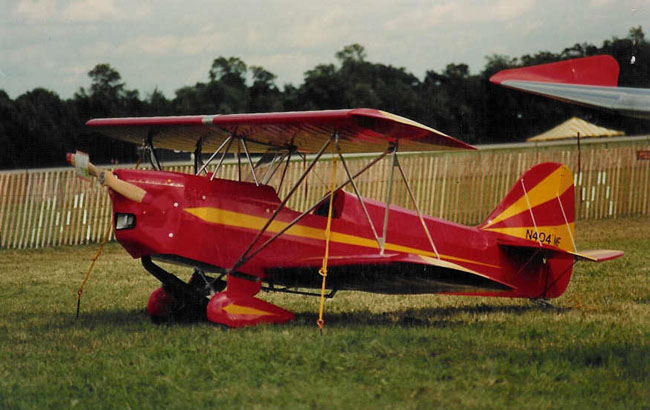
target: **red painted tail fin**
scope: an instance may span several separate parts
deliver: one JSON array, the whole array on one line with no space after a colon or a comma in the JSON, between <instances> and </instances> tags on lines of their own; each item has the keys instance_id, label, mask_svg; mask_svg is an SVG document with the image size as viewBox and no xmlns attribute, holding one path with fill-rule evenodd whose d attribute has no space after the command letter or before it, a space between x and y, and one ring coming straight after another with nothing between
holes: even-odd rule
<instances>
[{"instance_id":1,"label":"red painted tail fin","mask_svg":"<svg viewBox=\"0 0 650 410\"><path fill-rule=\"evenodd\" d=\"M520 288L523 297L538 298L551 298L559 296L564 292L570 280L574 259L575 248L574 239L574 189L572 173L567 166L557 163L543 163L530 168L515 184L503 200L479 228L495 233L500 246L516 250L514 254L531 255L528 263L519 269L526 270L530 276Z\"/></svg>"},{"instance_id":2,"label":"red painted tail fin","mask_svg":"<svg viewBox=\"0 0 650 410\"><path fill-rule=\"evenodd\" d=\"M549 249L559 249L569 252L575 252L574 237L574 190L572 173L567 166L557 163L544 163L535 166L528 170L516 183L504 199L480 227L481 229L498 233L503 235L504 241L515 242L522 240L530 246L539 246Z\"/></svg>"},{"instance_id":3,"label":"red painted tail fin","mask_svg":"<svg viewBox=\"0 0 650 410\"><path fill-rule=\"evenodd\" d=\"M569 284L575 259L601 262L617 258L623 255L623 251L609 250L577 251L574 238L574 189L572 173L566 165L555 163L542 163L531 168L519 178L508 194L479 228L496 234L496 241L501 247L511 249L510 255L514 255L513 263L519 264L517 277L512 279L524 281L517 286L522 297L539 298L553 298L561 295Z\"/></svg>"}]
</instances>

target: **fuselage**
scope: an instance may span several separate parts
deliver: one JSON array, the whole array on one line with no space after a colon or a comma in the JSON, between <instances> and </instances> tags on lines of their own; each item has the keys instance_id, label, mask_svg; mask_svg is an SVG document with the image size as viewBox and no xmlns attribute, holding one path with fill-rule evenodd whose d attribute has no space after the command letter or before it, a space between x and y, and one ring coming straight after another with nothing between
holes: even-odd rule
<instances>
[{"instance_id":1,"label":"fuselage","mask_svg":"<svg viewBox=\"0 0 650 410\"><path fill-rule=\"evenodd\" d=\"M431 235L435 248L430 243L417 213L391 205L383 254L357 196L340 190L334 199L328 265L335 271L338 265L342 270L330 282L342 289L354 289L386 293L450 293L518 297L539 297L540 289L550 290L546 281L546 262L530 253L514 252L497 244L497 234L487 231L425 216L424 221ZM116 230L116 238L133 257L153 256L217 271L233 267L267 221L282 203L273 187L249 183L160 171L118 170L116 176L147 190L147 197L143 203L137 203L111 192L114 213L135 215L134 226ZM318 268L323 260L328 201L315 209L251 259L236 269L241 273L258 277L267 282L299 286L316 286L319 282ZM444 260L476 272L490 280L507 285L508 290L476 290L460 287L438 287L426 285L427 265L432 258ZM256 248L300 215L301 213L284 207L252 249ZM384 230L385 203L363 198L370 220L379 236ZM364 275L356 269L343 269L343 267L368 265L382 275ZM399 265L407 267L422 265L423 271L400 276ZM444 276L453 283L454 271ZM551 289L551 293L562 293L564 289ZM573 259L556 263L571 264Z\"/></svg>"}]
</instances>

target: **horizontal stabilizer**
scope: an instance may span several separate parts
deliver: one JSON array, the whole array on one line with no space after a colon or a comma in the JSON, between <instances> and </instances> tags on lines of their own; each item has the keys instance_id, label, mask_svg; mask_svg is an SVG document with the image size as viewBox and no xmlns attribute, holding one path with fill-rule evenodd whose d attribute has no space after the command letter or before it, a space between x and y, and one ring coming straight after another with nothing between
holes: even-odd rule
<instances>
[{"instance_id":1,"label":"horizontal stabilizer","mask_svg":"<svg viewBox=\"0 0 650 410\"><path fill-rule=\"evenodd\" d=\"M595 262L601 262L611 260L622 256L625 252L617 250L589 250L577 252L574 252L557 248L553 246L531 241L509 237L502 237L497 239L497 245L514 248L541 249L547 251L551 251L569 254L580 260L585 260Z\"/></svg>"},{"instance_id":2,"label":"horizontal stabilizer","mask_svg":"<svg viewBox=\"0 0 650 410\"><path fill-rule=\"evenodd\" d=\"M585 250L587 251L575 252L569 252L577 258L582 260L586 260L594 262L601 262L610 260L615 259L622 256L624 253L623 251L615 250Z\"/></svg>"}]
</instances>

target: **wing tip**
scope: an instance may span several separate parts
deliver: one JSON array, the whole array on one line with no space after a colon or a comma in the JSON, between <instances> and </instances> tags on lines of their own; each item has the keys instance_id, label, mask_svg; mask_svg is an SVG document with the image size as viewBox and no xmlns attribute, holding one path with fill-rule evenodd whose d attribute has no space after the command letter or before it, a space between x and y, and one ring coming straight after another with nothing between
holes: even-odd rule
<instances>
[{"instance_id":1,"label":"wing tip","mask_svg":"<svg viewBox=\"0 0 650 410\"><path fill-rule=\"evenodd\" d=\"M474 150L478 150L478 148L459 140L440 131L408 118L382 110L367 108L356 108L348 111L347 115L351 117L379 119L379 120L386 121L408 127L412 127L420 131L426 131L429 135L412 138L403 137L404 140L430 145L436 147L431 151L440 150L452 150L457 149ZM426 137L433 137L435 141L428 142Z\"/></svg>"}]
</instances>

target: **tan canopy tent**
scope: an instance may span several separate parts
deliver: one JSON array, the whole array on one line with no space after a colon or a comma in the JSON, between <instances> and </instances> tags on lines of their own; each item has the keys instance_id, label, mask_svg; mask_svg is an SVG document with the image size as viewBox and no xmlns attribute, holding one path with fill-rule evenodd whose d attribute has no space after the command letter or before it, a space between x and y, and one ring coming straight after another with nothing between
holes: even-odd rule
<instances>
[{"instance_id":1,"label":"tan canopy tent","mask_svg":"<svg viewBox=\"0 0 650 410\"><path fill-rule=\"evenodd\" d=\"M576 117L573 117L563 123L543 133L527 139L528 142L538 142L577 138L578 134L580 135L580 139L584 138L607 137L624 135L624 132L606 128L595 125Z\"/></svg>"}]
</instances>

